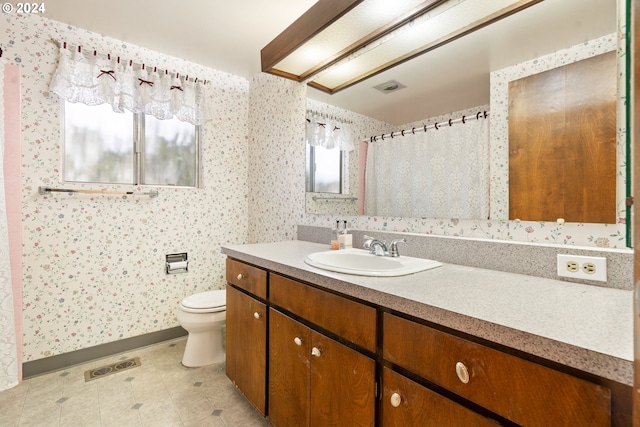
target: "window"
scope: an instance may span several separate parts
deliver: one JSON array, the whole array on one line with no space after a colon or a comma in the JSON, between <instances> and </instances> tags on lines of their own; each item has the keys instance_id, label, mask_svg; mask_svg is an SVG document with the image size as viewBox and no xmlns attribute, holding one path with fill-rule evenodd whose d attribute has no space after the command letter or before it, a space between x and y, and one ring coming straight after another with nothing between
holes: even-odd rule
<instances>
[{"instance_id":1,"label":"window","mask_svg":"<svg viewBox=\"0 0 640 427\"><path fill-rule=\"evenodd\" d=\"M63 176L65 181L147 185L197 187L198 183L200 127L175 119L161 120L149 115L130 113L114 113L110 105L88 106L84 104L64 101L64 157Z\"/></svg>"},{"instance_id":2,"label":"window","mask_svg":"<svg viewBox=\"0 0 640 427\"><path fill-rule=\"evenodd\" d=\"M342 173L346 152L336 147L329 149L319 146L312 146L306 143L306 192L342 193Z\"/></svg>"}]
</instances>

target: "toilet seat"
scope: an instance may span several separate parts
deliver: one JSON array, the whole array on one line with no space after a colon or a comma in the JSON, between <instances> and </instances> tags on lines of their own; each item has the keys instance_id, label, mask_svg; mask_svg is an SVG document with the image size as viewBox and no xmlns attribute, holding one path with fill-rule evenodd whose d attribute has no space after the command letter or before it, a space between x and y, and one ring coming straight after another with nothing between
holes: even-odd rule
<instances>
[{"instance_id":1,"label":"toilet seat","mask_svg":"<svg viewBox=\"0 0 640 427\"><path fill-rule=\"evenodd\" d=\"M214 291L209 291L198 293L188 296L181 301L180 307L183 311L193 313L210 313L224 311L226 310L226 290L212 290Z\"/></svg>"}]
</instances>

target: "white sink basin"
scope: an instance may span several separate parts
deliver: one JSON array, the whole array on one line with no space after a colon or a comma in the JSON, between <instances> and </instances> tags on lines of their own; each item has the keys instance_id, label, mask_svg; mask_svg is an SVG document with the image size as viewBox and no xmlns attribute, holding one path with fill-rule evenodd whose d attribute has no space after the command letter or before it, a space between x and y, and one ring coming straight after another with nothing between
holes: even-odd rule
<instances>
[{"instance_id":1,"label":"white sink basin","mask_svg":"<svg viewBox=\"0 0 640 427\"><path fill-rule=\"evenodd\" d=\"M330 271L355 275L387 277L400 276L418 272L441 266L442 263L432 260L404 256L396 257L386 257L374 255L365 250L352 248L353 249L334 250L312 253L305 258L305 263L318 268Z\"/></svg>"}]
</instances>

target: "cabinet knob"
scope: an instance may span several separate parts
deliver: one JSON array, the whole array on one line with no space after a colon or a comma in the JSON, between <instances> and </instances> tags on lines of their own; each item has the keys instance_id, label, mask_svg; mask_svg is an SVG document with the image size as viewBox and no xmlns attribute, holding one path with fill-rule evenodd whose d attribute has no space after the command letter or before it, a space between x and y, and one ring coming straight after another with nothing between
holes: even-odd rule
<instances>
[{"instance_id":1,"label":"cabinet knob","mask_svg":"<svg viewBox=\"0 0 640 427\"><path fill-rule=\"evenodd\" d=\"M311 352L312 356L319 357L321 357L322 353L321 350L316 347L313 347Z\"/></svg>"},{"instance_id":2,"label":"cabinet knob","mask_svg":"<svg viewBox=\"0 0 640 427\"><path fill-rule=\"evenodd\" d=\"M295 337L294 339L294 343L299 346L303 345L302 344L302 339L298 337Z\"/></svg>"},{"instance_id":3,"label":"cabinet knob","mask_svg":"<svg viewBox=\"0 0 640 427\"><path fill-rule=\"evenodd\" d=\"M256 312L254 312L253 316L255 317L253 318L260 319L261 316L260 313Z\"/></svg>"},{"instance_id":4,"label":"cabinet knob","mask_svg":"<svg viewBox=\"0 0 640 427\"><path fill-rule=\"evenodd\" d=\"M456 373L459 379L462 383L467 384L470 380L470 375L468 370L466 366L461 362L457 362L455 366Z\"/></svg>"},{"instance_id":5,"label":"cabinet knob","mask_svg":"<svg viewBox=\"0 0 640 427\"><path fill-rule=\"evenodd\" d=\"M244 279L245 276L241 273L240 272L237 276L237 280L241 280Z\"/></svg>"},{"instance_id":6,"label":"cabinet knob","mask_svg":"<svg viewBox=\"0 0 640 427\"><path fill-rule=\"evenodd\" d=\"M393 407L399 407L400 405L402 400L401 396L397 393L393 393L390 398L390 402Z\"/></svg>"}]
</instances>

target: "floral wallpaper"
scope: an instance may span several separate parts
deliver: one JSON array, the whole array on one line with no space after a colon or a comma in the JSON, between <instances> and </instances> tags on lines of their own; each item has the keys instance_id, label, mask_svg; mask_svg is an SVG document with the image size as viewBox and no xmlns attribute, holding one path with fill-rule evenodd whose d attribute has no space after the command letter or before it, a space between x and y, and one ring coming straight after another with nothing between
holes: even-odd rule
<instances>
[{"instance_id":1,"label":"floral wallpaper","mask_svg":"<svg viewBox=\"0 0 640 427\"><path fill-rule=\"evenodd\" d=\"M0 19L0 42L7 62L20 65L22 76L22 158L23 314L24 362L177 326L175 314L180 300L191 293L224 287L224 257L220 252L221 244L246 242L248 222L248 204L247 197L249 84L247 80L34 15L1 14ZM61 182L60 121L60 100L47 90L59 53L52 39L113 55L206 79L210 116L204 127L202 154L202 188L192 189L68 184ZM54 193L47 195L38 194L38 186L108 190L159 191L159 197L94 195ZM189 274L165 275L165 254L188 252Z\"/></svg>"}]
</instances>

